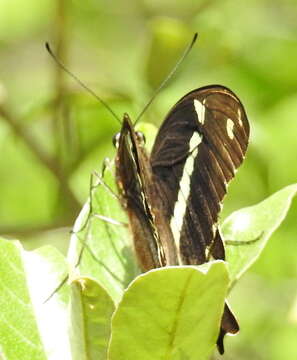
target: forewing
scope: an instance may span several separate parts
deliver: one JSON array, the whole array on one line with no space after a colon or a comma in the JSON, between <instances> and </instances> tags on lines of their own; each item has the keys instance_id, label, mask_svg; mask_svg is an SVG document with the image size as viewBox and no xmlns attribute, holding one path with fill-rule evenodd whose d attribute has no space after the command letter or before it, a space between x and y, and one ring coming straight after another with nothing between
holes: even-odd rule
<instances>
[{"instance_id":1,"label":"forewing","mask_svg":"<svg viewBox=\"0 0 297 360\"><path fill-rule=\"evenodd\" d=\"M160 251L158 243L158 236L155 229L154 222L146 194L144 181L146 176L146 164L148 160L145 153L137 142L135 132L129 118L125 115L120 135L116 160L116 177L122 204L128 214L131 228L133 235L135 252L138 260L139 265L142 271L146 271L163 265L160 259Z\"/></svg>"}]
</instances>

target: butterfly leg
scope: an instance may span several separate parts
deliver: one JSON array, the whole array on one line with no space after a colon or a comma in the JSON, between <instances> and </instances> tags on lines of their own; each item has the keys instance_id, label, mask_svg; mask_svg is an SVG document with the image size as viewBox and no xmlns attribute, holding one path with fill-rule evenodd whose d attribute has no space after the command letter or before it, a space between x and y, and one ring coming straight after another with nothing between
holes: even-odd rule
<instances>
[{"instance_id":1,"label":"butterfly leg","mask_svg":"<svg viewBox=\"0 0 297 360\"><path fill-rule=\"evenodd\" d=\"M110 159L109 158L105 158L103 161L102 165L101 172L99 173L95 171L94 172L93 174L98 178L98 184L100 184L104 186L109 192L109 193L120 201L120 199L119 195L115 192L113 190L105 181L104 179L104 175L106 170L107 169L111 170L112 164Z\"/></svg>"},{"instance_id":2,"label":"butterfly leg","mask_svg":"<svg viewBox=\"0 0 297 360\"><path fill-rule=\"evenodd\" d=\"M73 229L70 234L76 235L77 239L81 243L81 247L78 253L77 259L74 265L74 268L77 268L81 262L85 249L86 249L93 259L97 262L102 266L104 265L95 255L90 247L87 243L88 235L88 227L90 223L92 218L96 218L100 220L105 222L108 228L108 224L124 226L128 225L123 223L99 214L94 213L94 208L93 204L94 198L93 194L98 186L104 186L109 193L113 196L118 197L112 190L104 180L105 171L109 168L110 169L111 165L109 159L106 158L102 165L101 173L93 172L90 177L89 194L89 201L88 208L83 225L77 230ZM50 300L54 294L58 292L65 284L69 278L69 274L67 274L60 283L51 293L46 299L44 303ZM86 231L83 235L80 239L80 234L84 232ZM117 277L115 274L111 274L112 276ZM112 236L108 235L110 237Z\"/></svg>"},{"instance_id":3,"label":"butterfly leg","mask_svg":"<svg viewBox=\"0 0 297 360\"><path fill-rule=\"evenodd\" d=\"M77 234L82 231L86 228L90 218L92 211L92 193L94 186L93 178L93 174L91 174L90 178L89 197L90 201L89 206L89 208L86 220L82 227L77 231L71 230L70 234ZM50 294L44 301L43 303L45 303L49 301L53 296L55 294L63 287L68 280L69 278L69 274L65 275L61 282L59 284ZM84 250L85 245L83 243L76 263L75 266L76 268L79 264Z\"/></svg>"},{"instance_id":4,"label":"butterfly leg","mask_svg":"<svg viewBox=\"0 0 297 360\"><path fill-rule=\"evenodd\" d=\"M105 173L107 169L110 170L112 165L109 158L105 158L102 164L101 172L99 173L95 171L91 174L90 178L89 195L89 205L88 214L86 215L86 219L82 227L77 231L72 231L73 234L76 234L78 239L82 245L76 262L74 267L78 267L80 263L85 249L86 249L95 261L102 265L102 261L98 260L90 247L87 243L88 235L88 226L90 225L92 218L96 218L106 223L106 232L111 239L111 235L109 232L108 224L114 225L127 226L127 224L94 212L93 195L94 191L99 186L103 186L108 192L110 194L119 200L119 197L104 180ZM86 234L84 234L84 239L79 239L79 234L84 230L86 230Z\"/></svg>"}]
</instances>

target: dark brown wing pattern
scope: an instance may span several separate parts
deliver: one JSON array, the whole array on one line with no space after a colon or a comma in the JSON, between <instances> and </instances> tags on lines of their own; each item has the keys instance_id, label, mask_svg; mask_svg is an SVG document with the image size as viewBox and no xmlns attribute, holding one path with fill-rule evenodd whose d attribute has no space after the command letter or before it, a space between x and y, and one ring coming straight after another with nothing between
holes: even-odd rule
<instances>
[{"instance_id":1,"label":"dark brown wing pattern","mask_svg":"<svg viewBox=\"0 0 297 360\"><path fill-rule=\"evenodd\" d=\"M123 207L128 213L131 230L133 234L135 252L137 256L139 265L142 271L147 271L159 267L177 264L176 250L169 224L163 215L158 192L152 177L152 173L150 163L142 143L135 132L128 115L125 115L118 143L118 149L116 159L116 176Z\"/></svg>"},{"instance_id":2,"label":"dark brown wing pattern","mask_svg":"<svg viewBox=\"0 0 297 360\"><path fill-rule=\"evenodd\" d=\"M222 86L212 85L195 90L184 96L170 111L159 130L151 155L150 160L140 145L128 116L124 117L116 158L117 180L124 207L128 213L134 240L134 245L142 271L161 266L182 264L189 265L199 265L213 258L225 259L224 247L217 225L222 200L226 192L228 183L234 176L236 170L242 162L248 145L249 126L243 105L232 91ZM237 321L226 303L217 345L219 350L223 354L223 338L226 333L236 333L239 329Z\"/></svg>"},{"instance_id":3,"label":"dark brown wing pattern","mask_svg":"<svg viewBox=\"0 0 297 360\"><path fill-rule=\"evenodd\" d=\"M224 247L217 225L222 200L226 193L228 183L234 176L236 170L242 162L248 145L249 133L249 123L243 106L238 98L231 90L219 85L213 85L194 90L183 97L172 109L167 116L158 133L150 158L154 180L158 185L163 202L164 214L170 224L179 257L180 264L200 264L209 260L211 256L216 259L225 259ZM217 343L220 353L224 352L223 340L225 333L237 333L240 326L226 303L220 331Z\"/></svg>"},{"instance_id":4,"label":"dark brown wing pattern","mask_svg":"<svg viewBox=\"0 0 297 360\"><path fill-rule=\"evenodd\" d=\"M181 263L186 264L200 264L206 262L210 254L215 258L223 258L222 247L213 244L215 238L220 241L218 236L216 236L218 216L223 198L226 193L228 183L234 176L236 170L242 162L248 145L249 125L243 106L235 94L225 87L215 85L194 90L182 98L172 109L167 116L158 133L150 158L154 179L159 184L168 220L172 225L172 229L176 243L179 247ZM183 220L177 222L176 218ZM193 144L191 149L191 139Z\"/></svg>"},{"instance_id":5,"label":"dark brown wing pattern","mask_svg":"<svg viewBox=\"0 0 297 360\"><path fill-rule=\"evenodd\" d=\"M163 264L160 257L159 240L158 235L156 232L154 222L145 192L143 180L146 174L146 169L145 167L148 162L146 155L141 146L137 141L136 135L129 117L125 114L118 144L118 150L116 158L116 176L123 207L128 213L131 230L133 234L135 252L137 256L139 265L144 272L154 268L161 267Z\"/></svg>"}]
</instances>

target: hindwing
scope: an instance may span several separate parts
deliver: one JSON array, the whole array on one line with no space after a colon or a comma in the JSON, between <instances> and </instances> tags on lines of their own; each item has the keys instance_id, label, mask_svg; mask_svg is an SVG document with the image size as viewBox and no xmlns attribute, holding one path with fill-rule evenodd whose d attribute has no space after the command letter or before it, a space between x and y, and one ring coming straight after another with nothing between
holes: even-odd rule
<instances>
[{"instance_id":1,"label":"hindwing","mask_svg":"<svg viewBox=\"0 0 297 360\"><path fill-rule=\"evenodd\" d=\"M186 95L172 108L159 130L150 158L154 181L159 185L165 210L165 215L170 223L180 258L181 264L201 264L208 260L210 255L216 258L224 258L222 244L214 244L214 241L221 242L220 237L217 233L218 215L221 209L221 203L226 192L228 183L234 176L236 170L242 162L248 145L249 125L244 109L240 101L232 91L219 85L214 85L195 90Z\"/></svg>"}]
</instances>

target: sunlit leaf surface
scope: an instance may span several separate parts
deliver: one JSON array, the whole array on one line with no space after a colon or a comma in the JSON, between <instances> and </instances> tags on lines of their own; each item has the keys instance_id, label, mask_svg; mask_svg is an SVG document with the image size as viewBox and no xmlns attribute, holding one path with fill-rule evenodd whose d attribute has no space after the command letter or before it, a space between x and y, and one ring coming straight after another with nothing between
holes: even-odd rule
<instances>
[{"instance_id":1,"label":"sunlit leaf surface","mask_svg":"<svg viewBox=\"0 0 297 360\"><path fill-rule=\"evenodd\" d=\"M202 267L203 271L193 267L177 267L157 269L146 273L138 277L129 287L125 293L113 318L112 325L112 335L109 353L109 360L133 360L137 359L148 360L168 359L173 360L206 360L215 347L228 283L227 271L223 262L215 262L205 272L205 267Z\"/></svg>"},{"instance_id":2,"label":"sunlit leaf surface","mask_svg":"<svg viewBox=\"0 0 297 360\"><path fill-rule=\"evenodd\" d=\"M61 271L65 271L65 261L56 249L49 246L42 248L37 251L28 252L23 250L19 243L0 239L0 269L1 279L0 308L0 346L4 359L15 360L23 359L27 360L52 359L57 360L62 358L67 360L71 358L67 331L68 327L66 301L67 297L66 290L52 298L48 302L44 302L58 282Z\"/></svg>"},{"instance_id":3,"label":"sunlit leaf surface","mask_svg":"<svg viewBox=\"0 0 297 360\"><path fill-rule=\"evenodd\" d=\"M87 278L78 278L71 283L71 326L70 330L71 334L72 358L74 360L88 359L89 360L106 360L107 352L107 347L110 335L111 327L111 317L114 310L114 303L105 290L94 280Z\"/></svg>"},{"instance_id":4,"label":"sunlit leaf surface","mask_svg":"<svg viewBox=\"0 0 297 360\"><path fill-rule=\"evenodd\" d=\"M258 204L235 212L227 218L223 224L222 229L224 235L225 241L231 240L235 244L226 245L226 259L229 264L229 268L231 284L235 282L257 259L260 255L272 233L275 231L284 219L290 207L293 198L296 194L297 190L297 183L284 188Z\"/></svg>"}]
</instances>

